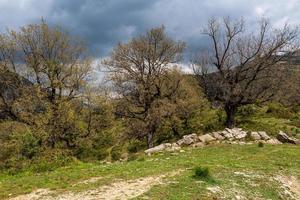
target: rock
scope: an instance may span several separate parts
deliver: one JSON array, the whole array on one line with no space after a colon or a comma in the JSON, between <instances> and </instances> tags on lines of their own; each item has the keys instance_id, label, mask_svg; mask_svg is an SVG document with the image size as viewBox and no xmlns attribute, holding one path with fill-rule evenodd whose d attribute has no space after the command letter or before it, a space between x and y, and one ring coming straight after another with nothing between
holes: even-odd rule
<instances>
[{"instance_id":1,"label":"rock","mask_svg":"<svg viewBox=\"0 0 300 200\"><path fill-rule=\"evenodd\" d=\"M145 153L148 154L159 152L160 152L166 149L166 148L165 144L161 144L159 145L149 149L145 150Z\"/></svg>"},{"instance_id":2,"label":"rock","mask_svg":"<svg viewBox=\"0 0 300 200\"><path fill-rule=\"evenodd\" d=\"M191 146L194 148L204 147L205 145L206 144L202 142L199 142L195 143Z\"/></svg>"},{"instance_id":3,"label":"rock","mask_svg":"<svg viewBox=\"0 0 300 200\"><path fill-rule=\"evenodd\" d=\"M217 139L213 137L209 134L206 134L204 135L199 136L199 140L204 143L208 143L213 141Z\"/></svg>"},{"instance_id":4,"label":"rock","mask_svg":"<svg viewBox=\"0 0 300 200\"><path fill-rule=\"evenodd\" d=\"M199 141L197 134L193 133L194 134L184 135L182 139L178 140L177 143L179 146L185 145L189 145L198 141Z\"/></svg>"},{"instance_id":5,"label":"rock","mask_svg":"<svg viewBox=\"0 0 300 200\"><path fill-rule=\"evenodd\" d=\"M229 132L225 130L221 132L222 136L229 140L233 139L235 137L232 135L233 134Z\"/></svg>"},{"instance_id":6,"label":"rock","mask_svg":"<svg viewBox=\"0 0 300 200\"><path fill-rule=\"evenodd\" d=\"M178 147L180 146L176 143L172 143L172 147Z\"/></svg>"},{"instance_id":7,"label":"rock","mask_svg":"<svg viewBox=\"0 0 300 200\"><path fill-rule=\"evenodd\" d=\"M247 137L247 132L243 131L241 131L233 137L235 137L235 138L239 140L243 139Z\"/></svg>"},{"instance_id":8,"label":"rock","mask_svg":"<svg viewBox=\"0 0 300 200\"><path fill-rule=\"evenodd\" d=\"M271 139L269 135L266 135L268 134L264 131L259 131L258 133L260 136L262 140L267 140Z\"/></svg>"},{"instance_id":9,"label":"rock","mask_svg":"<svg viewBox=\"0 0 300 200\"><path fill-rule=\"evenodd\" d=\"M213 132L211 133L212 137L216 138L218 140L223 140L226 138L224 137L218 132Z\"/></svg>"},{"instance_id":10,"label":"rock","mask_svg":"<svg viewBox=\"0 0 300 200\"><path fill-rule=\"evenodd\" d=\"M180 146L185 145L189 145L195 142L194 141L192 138L188 137L181 139L177 141L177 144Z\"/></svg>"},{"instance_id":11,"label":"rock","mask_svg":"<svg viewBox=\"0 0 300 200\"><path fill-rule=\"evenodd\" d=\"M176 143L171 143L173 144L167 143L165 143L166 148L164 149L167 151L171 152L180 150L182 148Z\"/></svg>"},{"instance_id":12,"label":"rock","mask_svg":"<svg viewBox=\"0 0 300 200\"><path fill-rule=\"evenodd\" d=\"M280 141L274 138L272 139L266 140L265 143L268 144L277 145L278 144L282 144Z\"/></svg>"},{"instance_id":13,"label":"rock","mask_svg":"<svg viewBox=\"0 0 300 200\"><path fill-rule=\"evenodd\" d=\"M222 133L224 137L225 137L230 140L236 139L239 140L244 139L247 135L247 133L240 128L234 128L232 129L226 128Z\"/></svg>"},{"instance_id":14,"label":"rock","mask_svg":"<svg viewBox=\"0 0 300 200\"><path fill-rule=\"evenodd\" d=\"M165 147L172 147L172 144L170 143L164 143Z\"/></svg>"},{"instance_id":15,"label":"rock","mask_svg":"<svg viewBox=\"0 0 300 200\"><path fill-rule=\"evenodd\" d=\"M260 134L257 132L252 132L251 131L250 136L253 140L260 140L261 138Z\"/></svg>"},{"instance_id":16,"label":"rock","mask_svg":"<svg viewBox=\"0 0 300 200\"><path fill-rule=\"evenodd\" d=\"M280 131L277 136L277 138L280 142L284 143L299 144L300 144L300 141L297 139L289 136L285 133L281 131Z\"/></svg>"}]
</instances>

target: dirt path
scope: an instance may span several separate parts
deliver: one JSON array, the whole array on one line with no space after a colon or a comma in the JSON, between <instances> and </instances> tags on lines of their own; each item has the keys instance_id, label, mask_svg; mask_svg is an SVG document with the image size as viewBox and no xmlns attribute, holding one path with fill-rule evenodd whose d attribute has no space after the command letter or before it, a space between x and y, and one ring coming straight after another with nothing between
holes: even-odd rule
<instances>
[{"instance_id":1,"label":"dirt path","mask_svg":"<svg viewBox=\"0 0 300 200\"><path fill-rule=\"evenodd\" d=\"M299 200L300 198L300 183L298 179L296 177L292 176L279 176L275 177L275 180L282 184L282 188L284 189L284 195L286 195L292 198L292 199Z\"/></svg>"},{"instance_id":2,"label":"dirt path","mask_svg":"<svg viewBox=\"0 0 300 200\"><path fill-rule=\"evenodd\" d=\"M158 176L153 176L147 177L126 181L121 181L113 183L110 185L103 186L97 189L84 191L79 193L75 193L69 192L62 194L58 196L55 196L55 192L45 189L40 189L33 192L29 194L23 195L10 199L11 200L97 200L113 200L117 199L124 200L134 198L141 195L151 189L154 185L166 184L166 179L174 176L180 173L182 171L176 171L178 172L173 172Z\"/></svg>"}]
</instances>

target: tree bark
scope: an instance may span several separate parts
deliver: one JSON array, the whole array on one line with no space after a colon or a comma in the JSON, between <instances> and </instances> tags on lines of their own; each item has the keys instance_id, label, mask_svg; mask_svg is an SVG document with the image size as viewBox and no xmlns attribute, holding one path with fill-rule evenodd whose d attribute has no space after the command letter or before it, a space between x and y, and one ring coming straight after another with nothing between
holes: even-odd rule
<instances>
[{"instance_id":1,"label":"tree bark","mask_svg":"<svg viewBox=\"0 0 300 200\"><path fill-rule=\"evenodd\" d=\"M226 119L226 120L225 124L227 128L234 128L235 124L235 116L237 109L238 108L234 105L229 104L225 105Z\"/></svg>"},{"instance_id":2,"label":"tree bark","mask_svg":"<svg viewBox=\"0 0 300 200\"><path fill-rule=\"evenodd\" d=\"M154 136L153 132L149 132L147 135L147 144L148 148L153 148L154 147L153 138L153 134Z\"/></svg>"}]
</instances>

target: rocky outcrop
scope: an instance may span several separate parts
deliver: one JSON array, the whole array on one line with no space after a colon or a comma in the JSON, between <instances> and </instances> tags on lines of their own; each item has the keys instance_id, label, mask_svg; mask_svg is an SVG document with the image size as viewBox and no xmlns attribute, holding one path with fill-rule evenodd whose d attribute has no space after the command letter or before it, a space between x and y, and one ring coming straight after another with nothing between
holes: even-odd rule
<instances>
[{"instance_id":1,"label":"rocky outcrop","mask_svg":"<svg viewBox=\"0 0 300 200\"><path fill-rule=\"evenodd\" d=\"M300 141L297 139L289 136L285 133L281 131L280 131L277 136L277 138L280 142L285 143L296 144L300 144Z\"/></svg>"},{"instance_id":2,"label":"rocky outcrop","mask_svg":"<svg viewBox=\"0 0 300 200\"><path fill-rule=\"evenodd\" d=\"M203 143L209 143L216 140L217 139L212 136L213 135L208 134L203 135L199 136L199 140Z\"/></svg>"},{"instance_id":3,"label":"rocky outcrop","mask_svg":"<svg viewBox=\"0 0 300 200\"><path fill-rule=\"evenodd\" d=\"M158 152L167 151L176 151L181 149L181 147L176 143L164 143L162 144L161 144L152 148L145 150L146 155L147 154L150 154Z\"/></svg>"},{"instance_id":4,"label":"rocky outcrop","mask_svg":"<svg viewBox=\"0 0 300 200\"><path fill-rule=\"evenodd\" d=\"M264 131L260 131L248 132L244 131L240 128L235 128L231 129L227 128L224 130L205 134L199 136L195 133L183 136L183 138L179 140L175 143L169 144L171 143L165 143L152 148L145 151L146 154L149 154L157 152L166 151L175 151L179 150L184 146L189 146L195 148L201 148L208 144L213 143L223 143L243 145L256 143L260 142L273 145L276 145L284 143L299 144L300 142L295 138L290 137L286 134L280 131L277 138L272 138Z\"/></svg>"}]
</instances>

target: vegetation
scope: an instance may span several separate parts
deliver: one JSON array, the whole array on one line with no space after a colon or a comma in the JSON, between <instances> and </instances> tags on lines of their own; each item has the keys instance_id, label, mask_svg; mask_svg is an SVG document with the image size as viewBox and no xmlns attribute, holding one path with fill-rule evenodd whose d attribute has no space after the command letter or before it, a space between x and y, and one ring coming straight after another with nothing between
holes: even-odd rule
<instances>
[{"instance_id":1,"label":"vegetation","mask_svg":"<svg viewBox=\"0 0 300 200\"><path fill-rule=\"evenodd\" d=\"M233 199L238 191L241 195L255 199L259 198L272 199L282 199L280 196L280 185L275 181L271 181L274 176L278 175L295 176L300 178L300 160L296 159L300 152L299 147L290 145L283 145L277 146L267 145L263 148L258 148L257 145L248 145L244 146L234 145L218 145L200 149L185 149L185 152L177 155L170 153L159 154L141 159L121 163L117 162L109 164L74 162L64 167L55 169L48 172L41 172L37 175L35 171L31 170L21 173L16 176L5 173L0 173L0 198L4 198L9 197L9 193L15 195L27 193L38 188L48 188L54 191L56 195L66 191L77 192L83 191L89 189L95 189L99 187L123 180L128 180L132 182L143 177L156 176L175 171L180 173L173 177L167 178L166 184L157 185L136 199L142 199L147 197L151 199L212 199L221 195L211 193L208 188L215 187L219 187L226 192L226 199ZM206 181L194 178L195 171L193 170L200 165L208 167L215 181ZM95 182L81 183L96 177L102 177ZM246 179L243 174L248 177Z\"/></svg>"},{"instance_id":2,"label":"vegetation","mask_svg":"<svg viewBox=\"0 0 300 200\"><path fill-rule=\"evenodd\" d=\"M257 102L266 102L272 100L278 89L284 76L285 72L281 70L280 63L293 54L298 47L296 41L298 33L298 29L287 26L281 29L273 29L268 21L263 19L258 26L257 34L247 32L244 20L236 21L232 21L228 18L224 18L223 22L212 18L209 22L207 26L204 30L204 34L211 40L211 47L212 51L204 52L194 59L194 70L199 80L200 85L204 88L205 93L211 101L220 101L226 113L226 126L230 128L235 127L235 116L239 107L243 105L253 104ZM291 51L281 55L277 55L281 52L285 51L287 47Z\"/></svg>"},{"instance_id":3,"label":"vegetation","mask_svg":"<svg viewBox=\"0 0 300 200\"><path fill-rule=\"evenodd\" d=\"M93 59L89 54L83 42L57 26L50 26L44 21L22 27L18 30L10 30L0 36L0 199L41 188L57 189L58 194L64 190L80 190L114 182L117 178L130 179L183 170L182 174L174 179L179 183L158 187L154 187L146 194L156 199L161 198L161 191L171 199L186 199L205 198L207 194L205 187L215 185L228 189L230 183L238 183L238 178L233 176L233 172L243 170L260 173L267 176L260 180L262 188L257 191L263 197L276 199L278 195L267 182L272 174L284 167L285 173L300 176L298 161L291 162L300 153L298 148L284 145L277 147L262 144L249 146L234 146L218 145L199 150L186 149L185 153L174 154L170 153L156 155L152 158L142 156L144 150L165 142L174 142L184 135L194 133L200 134L221 129L235 125L246 130L265 131L272 136L282 130L300 139L300 120L299 97L294 93L292 100L284 98L287 85L278 90L264 86L267 82L270 86L270 75L287 72L288 62L283 62L293 51L294 45L289 46L295 39L297 33L296 29L287 26L281 30L270 32L268 23L263 21L258 35L249 35L244 30L243 22L232 23L225 18L223 29L217 20L210 21L207 33L215 44L213 57L202 57L194 63L195 74L186 74L177 66L184 52L185 43L170 38L163 27L153 28L145 33L115 47L110 56L100 64L107 72L108 86L96 86L93 74ZM92 184L73 186L79 182L99 175L104 178ZM292 47L291 52L278 57L277 52L288 47ZM209 71L206 67L213 65L217 67L216 71ZM245 189L248 183L240 183ZM177 189L176 196L171 194ZM219 35L223 40L218 40Z\"/></svg>"}]
</instances>

